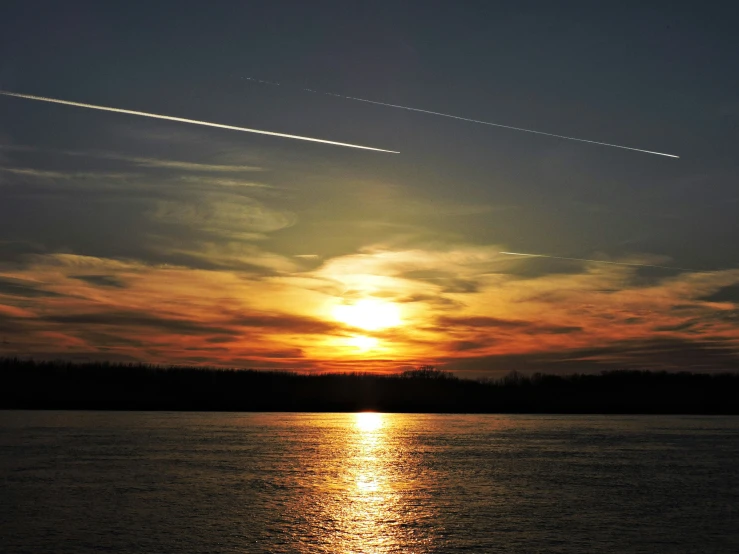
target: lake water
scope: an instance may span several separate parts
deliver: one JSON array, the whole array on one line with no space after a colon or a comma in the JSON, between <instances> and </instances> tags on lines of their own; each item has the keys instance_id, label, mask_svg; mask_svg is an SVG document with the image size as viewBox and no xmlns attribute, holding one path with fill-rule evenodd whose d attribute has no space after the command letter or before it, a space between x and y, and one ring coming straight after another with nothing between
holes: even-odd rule
<instances>
[{"instance_id":1,"label":"lake water","mask_svg":"<svg viewBox=\"0 0 739 554\"><path fill-rule=\"evenodd\" d=\"M318 414L40 412L0 411L0 551L10 553L147 553L223 552L308 553L601 552L739 552L739 417Z\"/></svg>"}]
</instances>

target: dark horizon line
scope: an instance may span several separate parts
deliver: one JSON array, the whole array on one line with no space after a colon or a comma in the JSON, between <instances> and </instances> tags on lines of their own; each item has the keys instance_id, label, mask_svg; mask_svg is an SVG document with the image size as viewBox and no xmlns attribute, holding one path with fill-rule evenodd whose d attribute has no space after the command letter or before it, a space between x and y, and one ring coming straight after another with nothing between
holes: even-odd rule
<instances>
[{"instance_id":1,"label":"dark horizon line","mask_svg":"<svg viewBox=\"0 0 739 554\"><path fill-rule=\"evenodd\" d=\"M303 374L283 371L208 369L177 366L159 367L137 364L49 362L0 357L0 409L51 409L260 412L347 412L370 411L404 413L509 413L636 414L706 414L739 415L739 372L702 373L637 370L612 370L594 374L557 375L541 373L523 375L514 371L498 379L464 379L428 366L396 374L346 373Z\"/></svg>"}]
</instances>

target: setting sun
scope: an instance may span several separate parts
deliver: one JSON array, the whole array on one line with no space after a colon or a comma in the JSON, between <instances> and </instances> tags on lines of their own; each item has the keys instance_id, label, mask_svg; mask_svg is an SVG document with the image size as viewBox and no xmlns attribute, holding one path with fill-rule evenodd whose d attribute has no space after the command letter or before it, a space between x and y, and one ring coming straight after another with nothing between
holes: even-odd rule
<instances>
[{"instance_id":1,"label":"setting sun","mask_svg":"<svg viewBox=\"0 0 739 554\"><path fill-rule=\"evenodd\" d=\"M343 323L356 327L372 331L396 326L401 323L400 310L398 306L392 303L373 299L363 299L352 304L346 305L339 305L334 308L333 313L334 318Z\"/></svg>"},{"instance_id":2,"label":"setting sun","mask_svg":"<svg viewBox=\"0 0 739 554\"><path fill-rule=\"evenodd\" d=\"M356 347L359 351L364 352L371 350L377 347L378 343L378 340L372 337L362 336L364 335L359 335L347 339L346 343L351 346Z\"/></svg>"}]
</instances>

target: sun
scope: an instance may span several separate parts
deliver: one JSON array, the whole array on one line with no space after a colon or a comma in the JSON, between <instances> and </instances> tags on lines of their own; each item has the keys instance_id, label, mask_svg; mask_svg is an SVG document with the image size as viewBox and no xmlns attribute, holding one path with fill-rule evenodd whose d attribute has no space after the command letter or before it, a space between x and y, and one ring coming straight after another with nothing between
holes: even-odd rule
<instances>
[{"instance_id":1,"label":"sun","mask_svg":"<svg viewBox=\"0 0 739 554\"><path fill-rule=\"evenodd\" d=\"M378 346L379 341L373 337L369 337L362 335L356 335L346 340L346 343L351 346L355 347L361 352L367 352L374 349Z\"/></svg>"},{"instance_id":2,"label":"sun","mask_svg":"<svg viewBox=\"0 0 739 554\"><path fill-rule=\"evenodd\" d=\"M373 299L364 299L351 304L336 306L333 310L333 317L343 323L366 330L372 331L396 326L401 323L400 310L396 304L390 302Z\"/></svg>"}]
</instances>

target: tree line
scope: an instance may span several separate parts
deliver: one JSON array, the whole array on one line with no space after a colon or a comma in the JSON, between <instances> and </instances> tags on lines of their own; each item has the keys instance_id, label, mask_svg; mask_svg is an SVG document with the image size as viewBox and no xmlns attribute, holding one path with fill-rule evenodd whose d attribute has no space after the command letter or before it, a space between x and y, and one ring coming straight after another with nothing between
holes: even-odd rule
<instances>
[{"instance_id":1,"label":"tree line","mask_svg":"<svg viewBox=\"0 0 739 554\"><path fill-rule=\"evenodd\" d=\"M338 412L370 410L389 412L446 413L606 413L739 414L739 373L704 373L624 370L589 374L560 375L539 373L528 375L512 372L500 378L465 379L429 366L397 374L339 373L308 374L289 372L105 363L78 363L59 361L40 361L0 358L0 409L49 409Z\"/></svg>"}]
</instances>

